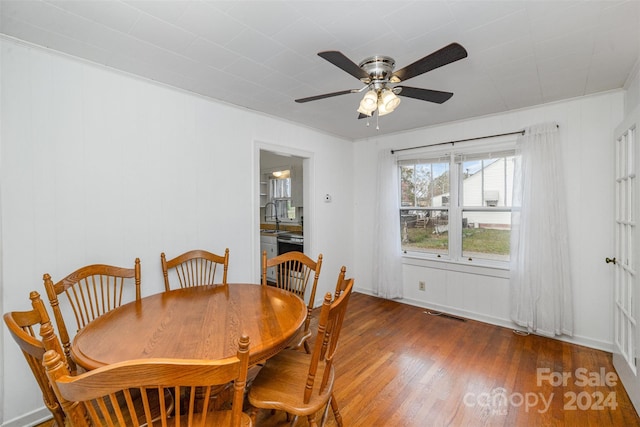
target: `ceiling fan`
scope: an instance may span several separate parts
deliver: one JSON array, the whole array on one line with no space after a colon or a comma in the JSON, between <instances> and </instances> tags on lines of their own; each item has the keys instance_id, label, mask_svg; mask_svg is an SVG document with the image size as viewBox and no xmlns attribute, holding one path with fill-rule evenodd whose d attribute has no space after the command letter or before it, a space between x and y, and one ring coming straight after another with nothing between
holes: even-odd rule
<instances>
[{"instance_id":1,"label":"ceiling fan","mask_svg":"<svg viewBox=\"0 0 640 427\"><path fill-rule=\"evenodd\" d=\"M298 99L294 102L303 103L346 94L366 92L357 110L359 114L358 119L372 116L377 110L378 116L382 116L391 112L401 103L397 95L440 104L451 98L454 93L399 85L396 84L440 67L467 57L467 52L464 47L457 43L452 43L394 72L395 64L394 59L386 56L373 56L365 59L358 65L339 51L327 51L319 52L318 55L361 81L365 86L359 89L351 89Z\"/></svg>"}]
</instances>

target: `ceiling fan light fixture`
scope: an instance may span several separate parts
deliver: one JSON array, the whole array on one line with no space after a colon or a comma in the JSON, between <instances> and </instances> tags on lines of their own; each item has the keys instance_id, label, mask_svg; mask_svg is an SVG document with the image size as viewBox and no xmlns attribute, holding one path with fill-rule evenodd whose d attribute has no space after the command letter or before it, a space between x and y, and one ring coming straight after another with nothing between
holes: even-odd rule
<instances>
[{"instance_id":1,"label":"ceiling fan light fixture","mask_svg":"<svg viewBox=\"0 0 640 427\"><path fill-rule=\"evenodd\" d=\"M358 112L363 113L361 114L371 115L373 111L377 108L378 100L378 96L375 90L369 90L364 96L360 103L359 107Z\"/></svg>"},{"instance_id":2,"label":"ceiling fan light fixture","mask_svg":"<svg viewBox=\"0 0 640 427\"><path fill-rule=\"evenodd\" d=\"M391 112L395 110L395 108L399 105L401 101L392 90L388 89L384 89L381 93L380 100L380 104L382 104L387 112Z\"/></svg>"},{"instance_id":3,"label":"ceiling fan light fixture","mask_svg":"<svg viewBox=\"0 0 640 427\"><path fill-rule=\"evenodd\" d=\"M363 109L362 104L362 102L360 106L356 111L367 116L371 116L375 110L375 109L373 110Z\"/></svg>"},{"instance_id":4,"label":"ceiling fan light fixture","mask_svg":"<svg viewBox=\"0 0 640 427\"><path fill-rule=\"evenodd\" d=\"M288 178L290 175L290 171L288 170L279 170L277 171L273 171L272 174L274 177L279 178Z\"/></svg>"},{"instance_id":5,"label":"ceiling fan light fixture","mask_svg":"<svg viewBox=\"0 0 640 427\"><path fill-rule=\"evenodd\" d=\"M378 107L378 116L383 116L392 112L392 110L387 110L383 103L380 103Z\"/></svg>"}]
</instances>

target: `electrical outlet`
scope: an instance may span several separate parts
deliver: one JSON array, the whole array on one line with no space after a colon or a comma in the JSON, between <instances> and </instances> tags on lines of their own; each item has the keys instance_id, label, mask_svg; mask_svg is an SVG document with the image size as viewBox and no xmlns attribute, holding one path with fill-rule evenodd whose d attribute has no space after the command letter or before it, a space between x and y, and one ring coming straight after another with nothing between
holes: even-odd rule
<instances>
[{"instance_id":1,"label":"electrical outlet","mask_svg":"<svg viewBox=\"0 0 640 427\"><path fill-rule=\"evenodd\" d=\"M425 291L425 282L423 281L419 281L419 285L418 287L420 291Z\"/></svg>"}]
</instances>

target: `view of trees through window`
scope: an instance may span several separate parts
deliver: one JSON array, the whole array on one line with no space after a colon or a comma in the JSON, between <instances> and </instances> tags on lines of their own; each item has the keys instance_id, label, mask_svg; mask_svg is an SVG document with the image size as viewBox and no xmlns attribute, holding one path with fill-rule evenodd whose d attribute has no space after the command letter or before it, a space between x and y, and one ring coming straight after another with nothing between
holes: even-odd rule
<instances>
[{"instance_id":1,"label":"view of trees through window","mask_svg":"<svg viewBox=\"0 0 640 427\"><path fill-rule=\"evenodd\" d=\"M419 252L446 255L453 259L469 259L478 258L509 261L511 218L511 198L514 162L513 152L502 155L450 156L444 159L407 161L400 162L400 220L402 248L405 252ZM457 179L452 180L453 173ZM457 182L457 187L451 182Z\"/></svg>"},{"instance_id":2,"label":"view of trees through window","mask_svg":"<svg viewBox=\"0 0 640 427\"><path fill-rule=\"evenodd\" d=\"M401 235L403 251L409 249L420 251L426 251L447 254L448 250L448 234L450 181L449 176L449 162L429 162L404 165L400 165L401 183L401 207L410 209L401 209Z\"/></svg>"}]
</instances>

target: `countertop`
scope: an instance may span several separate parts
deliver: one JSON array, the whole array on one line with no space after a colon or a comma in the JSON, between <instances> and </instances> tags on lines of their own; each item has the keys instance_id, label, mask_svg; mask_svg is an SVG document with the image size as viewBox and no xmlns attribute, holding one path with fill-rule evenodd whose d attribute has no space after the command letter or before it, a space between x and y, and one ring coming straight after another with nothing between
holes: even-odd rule
<instances>
[{"instance_id":1,"label":"countertop","mask_svg":"<svg viewBox=\"0 0 640 427\"><path fill-rule=\"evenodd\" d=\"M302 226L295 224L280 224L279 229L280 230L276 230L276 224L272 223L260 223L260 235L263 236L276 236L276 237L280 234L287 233L302 234Z\"/></svg>"},{"instance_id":2,"label":"countertop","mask_svg":"<svg viewBox=\"0 0 640 427\"><path fill-rule=\"evenodd\" d=\"M271 236L276 237L282 234L288 233L292 233L289 231L280 230L278 231L269 229L265 230L266 229L261 229L260 231L260 235L263 236Z\"/></svg>"}]
</instances>

